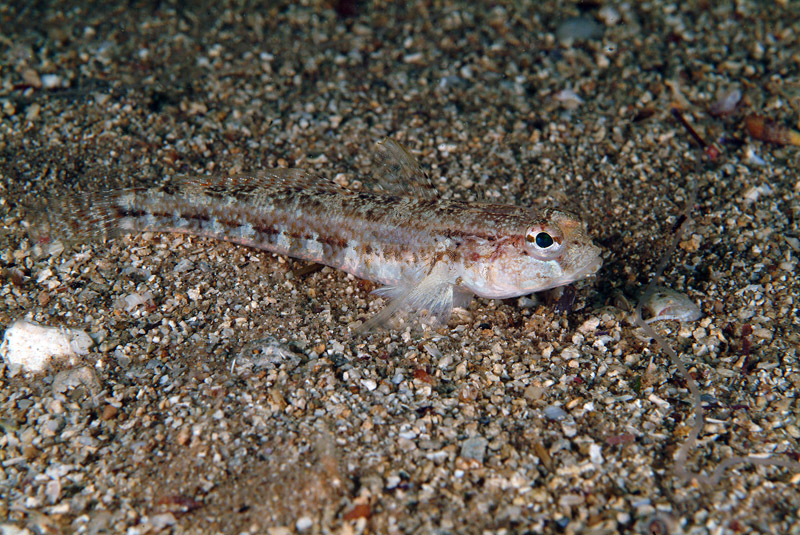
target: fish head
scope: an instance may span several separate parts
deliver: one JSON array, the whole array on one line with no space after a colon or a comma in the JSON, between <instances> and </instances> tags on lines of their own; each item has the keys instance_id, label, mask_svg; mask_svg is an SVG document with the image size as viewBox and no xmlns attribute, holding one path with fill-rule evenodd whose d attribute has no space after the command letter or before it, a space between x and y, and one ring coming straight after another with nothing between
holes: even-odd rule
<instances>
[{"instance_id":1,"label":"fish head","mask_svg":"<svg viewBox=\"0 0 800 535\"><path fill-rule=\"evenodd\" d=\"M532 218L523 231L496 248L490 260L482 266L484 275L479 287L468 288L478 296L492 298L507 298L520 296L569 284L597 273L602 264L601 249L593 243L587 231L586 225L573 215L558 211L548 211L541 217Z\"/></svg>"}]
</instances>

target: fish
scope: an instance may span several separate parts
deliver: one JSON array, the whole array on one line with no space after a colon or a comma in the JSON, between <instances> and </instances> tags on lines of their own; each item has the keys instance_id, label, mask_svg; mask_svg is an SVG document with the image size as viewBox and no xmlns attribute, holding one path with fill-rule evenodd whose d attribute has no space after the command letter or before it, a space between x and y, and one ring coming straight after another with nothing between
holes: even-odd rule
<instances>
[{"instance_id":1,"label":"fish","mask_svg":"<svg viewBox=\"0 0 800 535\"><path fill-rule=\"evenodd\" d=\"M538 212L523 206L442 199L415 158L399 143L390 139L379 143L377 153L381 168L378 191L351 189L294 168L279 168L244 175L205 177L170 176L159 187L121 189L64 200L47 209L48 224L39 237L94 238L111 239L120 234L142 232L181 233L230 242L336 268L382 286L373 293L389 299L389 304L359 327L364 332L389 325L390 319L412 314L431 325L446 324L454 307L466 307L472 298L505 299L566 285L597 273L602 264L601 249L592 242L585 223L567 212L550 209Z\"/></svg>"}]
</instances>

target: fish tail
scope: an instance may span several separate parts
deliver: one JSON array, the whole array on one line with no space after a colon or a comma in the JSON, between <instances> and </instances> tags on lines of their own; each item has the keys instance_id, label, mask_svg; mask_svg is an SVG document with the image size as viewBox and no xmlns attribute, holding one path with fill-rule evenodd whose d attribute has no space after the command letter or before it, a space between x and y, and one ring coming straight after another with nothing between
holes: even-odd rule
<instances>
[{"instance_id":1,"label":"fish tail","mask_svg":"<svg viewBox=\"0 0 800 535\"><path fill-rule=\"evenodd\" d=\"M29 216L26 221L29 236L34 243L45 247L59 242L66 246L72 246L80 243L95 242L105 242L123 233L117 206L117 201L121 195L132 190L113 190L97 192L84 192L59 195L44 199L42 202L28 210Z\"/></svg>"}]
</instances>

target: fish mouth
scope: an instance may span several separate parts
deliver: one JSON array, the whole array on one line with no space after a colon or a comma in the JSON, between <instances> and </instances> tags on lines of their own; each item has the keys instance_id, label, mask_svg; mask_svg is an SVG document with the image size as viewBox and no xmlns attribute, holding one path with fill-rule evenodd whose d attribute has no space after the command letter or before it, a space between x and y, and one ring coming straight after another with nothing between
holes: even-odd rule
<instances>
[{"instance_id":1,"label":"fish mouth","mask_svg":"<svg viewBox=\"0 0 800 535\"><path fill-rule=\"evenodd\" d=\"M602 257L599 254L580 269L565 277L544 289L551 289L557 287L566 285L583 279L595 274L601 267L603 263Z\"/></svg>"},{"instance_id":2,"label":"fish mouth","mask_svg":"<svg viewBox=\"0 0 800 535\"><path fill-rule=\"evenodd\" d=\"M599 255L578 271L571 277L569 282L573 282L595 274L601 267L603 263L603 258Z\"/></svg>"}]
</instances>

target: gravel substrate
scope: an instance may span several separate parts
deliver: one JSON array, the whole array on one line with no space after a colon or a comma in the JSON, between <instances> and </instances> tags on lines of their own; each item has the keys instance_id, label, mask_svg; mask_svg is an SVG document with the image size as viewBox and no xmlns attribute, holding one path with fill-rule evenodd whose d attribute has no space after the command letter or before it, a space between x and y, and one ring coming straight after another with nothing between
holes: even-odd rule
<instances>
[{"instance_id":1,"label":"gravel substrate","mask_svg":"<svg viewBox=\"0 0 800 535\"><path fill-rule=\"evenodd\" d=\"M688 437L695 414L685 378L633 320L632 310L674 233L694 183L698 190L692 225L663 275L664 295L700 306L700 319L651 323L680 355L702 391L707 422L685 468L708 476L727 458L758 453L791 462L800 459L797 259L800 249L797 123L800 116L800 3L787 1L582 3L514 2L492 8L473 3L331 0L239 6L169 2L62 2L57 12L38 2L0 5L0 324L6 329L19 319L90 335L94 345L37 373L0 368L0 516L2 533L526 533L800 533L800 469L739 463L713 482L676 475L675 456ZM357 337L352 330L383 305L369 282L256 250L186 236L145 234L60 248L31 241L22 223L49 197L120 187L157 185L165 176L236 173L280 166L300 167L341 184L369 183L375 142L391 135L417 156L445 197L567 209L583 217L604 250L605 264L597 276L559 294L495 302L478 299L440 330L390 330ZM704 151L670 112L674 107L713 148ZM672 305L648 303L655 316Z\"/></svg>"}]
</instances>

